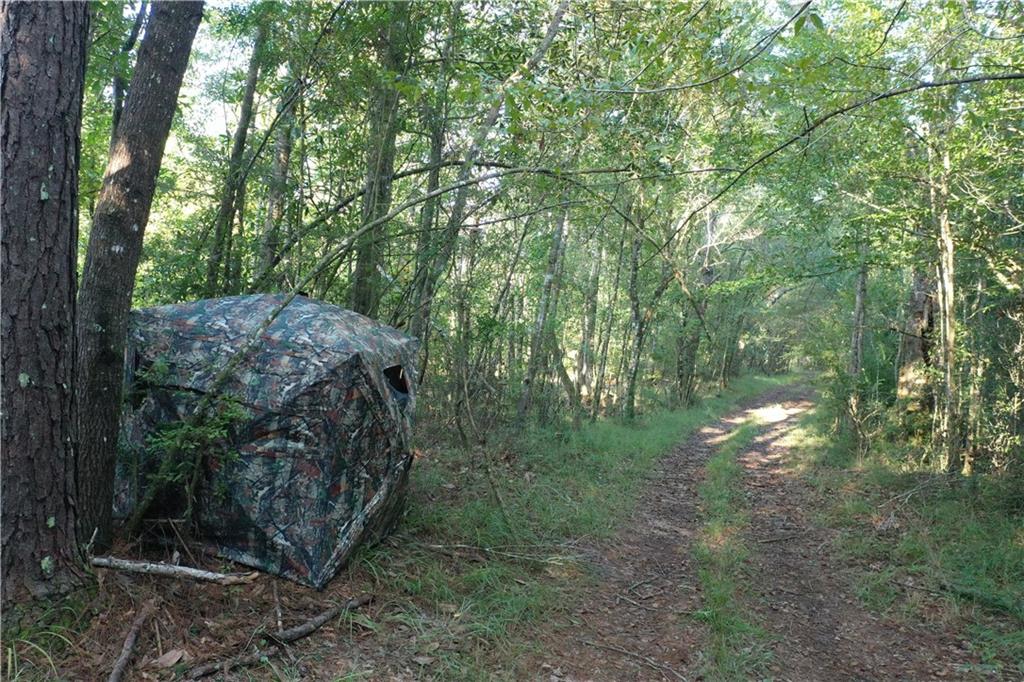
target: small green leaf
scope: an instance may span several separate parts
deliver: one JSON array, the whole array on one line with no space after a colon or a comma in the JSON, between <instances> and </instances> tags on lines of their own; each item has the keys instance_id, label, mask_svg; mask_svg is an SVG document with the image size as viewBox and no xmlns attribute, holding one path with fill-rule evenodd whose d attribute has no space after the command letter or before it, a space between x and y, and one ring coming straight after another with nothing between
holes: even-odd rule
<instances>
[{"instance_id":1,"label":"small green leaf","mask_svg":"<svg viewBox=\"0 0 1024 682\"><path fill-rule=\"evenodd\" d=\"M807 16L810 20L818 30L824 31L824 27L823 22L820 15L813 13Z\"/></svg>"},{"instance_id":2,"label":"small green leaf","mask_svg":"<svg viewBox=\"0 0 1024 682\"><path fill-rule=\"evenodd\" d=\"M52 575L55 567L54 561L51 556L46 556L41 560L40 565L42 570L44 574L48 576Z\"/></svg>"},{"instance_id":3,"label":"small green leaf","mask_svg":"<svg viewBox=\"0 0 1024 682\"><path fill-rule=\"evenodd\" d=\"M798 35L802 29L806 22L806 15L803 15L798 18L794 24L794 36Z\"/></svg>"},{"instance_id":4,"label":"small green leaf","mask_svg":"<svg viewBox=\"0 0 1024 682\"><path fill-rule=\"evenodd\" d=\"M51 529L56 527L56 520L54 516L49 516L46 522L47 526L47 527Z\"/></svg>"}]
</instances>

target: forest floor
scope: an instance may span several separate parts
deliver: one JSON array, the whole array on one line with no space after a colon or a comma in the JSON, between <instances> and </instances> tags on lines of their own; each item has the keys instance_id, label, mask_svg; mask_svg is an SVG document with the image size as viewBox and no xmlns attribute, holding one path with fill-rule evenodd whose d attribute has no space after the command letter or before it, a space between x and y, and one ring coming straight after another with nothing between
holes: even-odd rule
<instances>
[{"instance_id":1,"label":"forest floor","mask_svg":"<svg viewBox=\"0 0 1024 682\"><path fill-rule=\"evenodd\" d=\"M587 553L596 576L594 584L568 617L554 627L536 666L549 680L639 680L668 679L885 680L964 679L973 660L963 641L943 625L897 621L868 611L858 598L852 568L832 550L837 532L816 522L814 511L822 504L795 466L788 440L814 399L805 387L787 386L764 392L718 422L702 428L664 459L630 520L613 540L591 547Z\"/></svg>"},{"instance_id":2,"label":"forest floor","mask_svg":"<svg viewBox=\"0 0 1024 682\"><path fill-rule=\"evenodd\" d=\"M1013 670L1024 671L1018 601L1024 534L1000 506L987 513L976 492L951 488L946 479L886 470L876 483L863 467L823 462L837 445L826 431L808 428L817 397L796 377L746 377L688 410L653 412L633 426L606 419L572 433L557 425L511 433L473 451L449 448L425 435L417 456L407 516L384 544L364 551L321 593L267 575L245 585L223 586L101 571L94 585L52 605L31 624L5 632L3 679L105 679L131 623L146 603L157 605L141 634L129 676L133 680L180 680L199 664L257 652L251 664L207 680L543 680L547 682L618 680L865 680L1016 679ZM275 654L269 633L300 624L332 605L372 594L371 604L328 621L320 630ZM189 563L215 570L238 570L231 563L191 552L183 545ZM171 560L125 545L118 555Z\"/></svg>"}]
</instances>

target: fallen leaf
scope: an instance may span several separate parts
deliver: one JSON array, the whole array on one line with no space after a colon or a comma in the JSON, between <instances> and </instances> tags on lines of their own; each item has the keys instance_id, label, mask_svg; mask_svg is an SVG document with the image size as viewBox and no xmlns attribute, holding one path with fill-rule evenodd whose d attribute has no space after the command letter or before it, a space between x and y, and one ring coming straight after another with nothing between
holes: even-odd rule
<instances>
[{"instance_id":1,"label":"fallen leaf","mask_svg":"<svg viewBox=\"0 0 1024 682\"><path fill-rule=\"evenodd\" d=\"M425 666L429 665L433 663L435 659L429 656L422 655L420 656L416 656L412 658L413 662L414 662L421 666Z\"/></svg>"},{"instance_id":2,"label":"fallen leaf","mask_svg":"<svg viewBox=\"0 0 1024 682\"><path fill-rule=\"evenodd\" d=\"M171 649L155 660L152 665L163 669L172 667L181 661L188 660L189 657L187 653L184 649Z\"/></svg>"}]
</instances>

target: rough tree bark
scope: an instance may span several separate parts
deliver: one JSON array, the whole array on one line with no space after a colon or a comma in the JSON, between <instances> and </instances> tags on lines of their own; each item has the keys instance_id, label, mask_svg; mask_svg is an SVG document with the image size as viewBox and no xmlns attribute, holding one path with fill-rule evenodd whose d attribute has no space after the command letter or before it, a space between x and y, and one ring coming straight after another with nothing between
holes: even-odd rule
<instances>
[{"instance_id":1,"label":"rough tree bark","mask_svg":"<svg viewBox=\"0 0 1024 682\"><path fill-rule=\"evenodd\" d=\"M78 302L79 397L84 408L80 416L80 450L78 468L80 527L87 538L98 528L97 547L106 547L111 537L111 509L115 458L122 393L124 348L135 278L163 152L175 110L177 98L203 8L203 2L161 2L153 6L119 125L112 144L110 159L96 204Z\"/></svg>"},{"instance_id":2,"label":"rough tree bark","mask_svg":"<svg viewBox=\"0 0 1024 682\"><path fill-rule=\"evenodd\" d=\"M906 412L916 412L928 409L930 402L928 373L933 361L932 356L932 337L934 318L935 287L932 279L924 269L915 268L912 274L911 290L907 308L907 317L901 337L900 360L897 384L897 396Z\"/></svg>"},{"instance_id":3,"label":"rough tree bark","mask_svg":"<svg viewBox=\"0 0 1024 682\"><path fill-rule=\"evenodd\" d=\"M399 92L394 79L404 68L408 56L409 2L395 2L389 6L386 29L377 50L380 66L384 72L381 80L374 88L368 112L369 130L361 225L370 224L388 213L391 203L397 136L399 124ZM356 247L356 259L350 298L350 306L352 310L371 317L377 316L382 291L380 270L383 264L383 248L387 226L382 224L369 230L359 238Z\"/></svg>"},{"instance_id":4,"label":"rough tree bark","mask_svg":"<svg viewBox=\"0 0 1024 682\"><path fill-rule=\"evenodd\" d=\"M111 140L113 140L123 109L124 100L128 86L128 82L120 72L113 77L112 86L113 102ZM120 51L122 55L128 55L134 49L146 17L148 6L147 0L143 0L137 13L131 29Z\"/></svg>"},{"instance_id":5,"label":"rough tree bark","mask_svg":"<svg viewBox=\"0 0 1024 682\"><path fill-rule=\"evenodd\" d=\"M0 222L3 226L0 265L3 273L2 304L2 402L0 408L0 440L3 488L0 524L2 539L2 602L61 591L74 584L77 554L74 471L76 424L74 391L75 333L75 286L78 225L78 180L82 103L88 35L88 6L83 3L0 3L0 144Z\"/></svg>"},{"instance_id":6,"label":"rough tree bark","mask_svg":"<svg viewBox=\"0 0 1024 682\"><path fill-rule=\"evenodd\" d=\"M228 165L219 205L213 228L213 234L207 266L205 292L207 296L217 296L228 277L222 271L225 267L225 253L229 245L242 176L243 157L247 138L254 111L254 98L259 75L262 47L266 34L265 26L261 23L257 31L245 81L238 123L232 139L232 145L228 161Z\"/></svg>"}]
</instances>

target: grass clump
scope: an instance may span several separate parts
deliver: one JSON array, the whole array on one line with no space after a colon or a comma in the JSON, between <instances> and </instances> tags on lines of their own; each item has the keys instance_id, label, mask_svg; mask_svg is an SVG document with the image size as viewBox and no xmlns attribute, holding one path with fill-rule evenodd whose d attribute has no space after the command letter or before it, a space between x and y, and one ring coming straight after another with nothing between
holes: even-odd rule
<instances>
[{"instance_id":1,"label":"grass clump","mask_svg":"<svg viewBox=\"0 0 1024 682\"><path fill-rule=\"evenodd\" d=\"M769 653L760 643L765 634L751 619L740 601L743 579L743 565L749 553L742 536L749 521L742 490L742 471L736 459L738 454L752 442L758 431L758 425L753 421L747 421L733 431L706 465L704 481L698 489L705 521L696 553L699 564L698 573L702 588L704 607L693 616L708 625L710 635L705 674L711 679L726 680L749 679L766 665Z\"/></svg>"}]
</instances>

